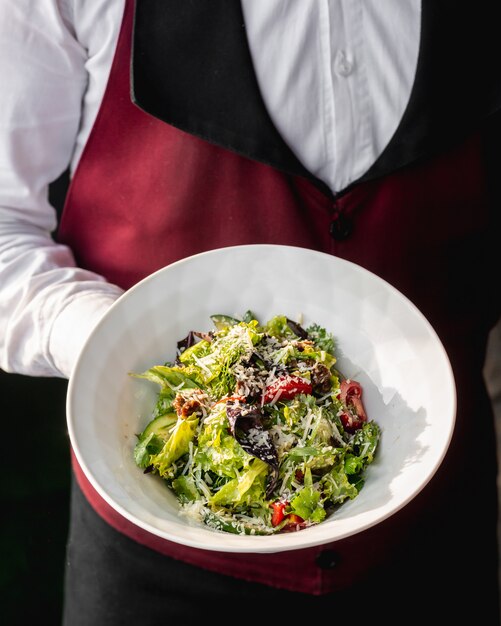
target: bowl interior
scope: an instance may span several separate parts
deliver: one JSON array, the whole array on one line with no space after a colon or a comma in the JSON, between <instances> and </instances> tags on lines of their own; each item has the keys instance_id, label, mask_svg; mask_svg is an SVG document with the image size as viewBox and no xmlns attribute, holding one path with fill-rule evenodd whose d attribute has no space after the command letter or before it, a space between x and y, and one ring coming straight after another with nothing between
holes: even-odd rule
<instances>
[{"instance_id":1,"label":"bowl interior","mask_svg":"<svg viewBox=\"0 0 501 626\"><path fill-rule=\"evenodd\" d=\"M302 548L338 540L368 528L398 511L424 487L440 465L450 441L455 421L455 385L448 358L432 327L412 303L382 279L349 262L321 253L300 248L264 244L225 248L193 256L154 273L124 294L108 311L89 338L79 358L69 384L67 407L69 435L74 452L85 474L104 499L130 521L159 536L185 545L222 551L247 552L270 552ZM307 324L317 322L336 336L339 370L362 383L367 412L383 429L376 461L368 468L366 484L356 499L345 504L330 518L316 526L294 533L266 537L230 535L206 528L180 516L177 501L159 478L144 475L132 460L136 438L150 418L158 389L157 385L128 375L174 358L176 342L192 330L211 330L210 315L217 313L240 316L250 308L262 322L279 313Z\"/></svg>"}]
</instances>

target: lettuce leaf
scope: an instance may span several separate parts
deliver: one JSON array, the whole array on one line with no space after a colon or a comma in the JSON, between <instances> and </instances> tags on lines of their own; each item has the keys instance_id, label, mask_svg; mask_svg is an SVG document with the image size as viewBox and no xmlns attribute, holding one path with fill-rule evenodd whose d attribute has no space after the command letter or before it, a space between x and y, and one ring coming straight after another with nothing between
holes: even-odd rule
<instances>
[{"instance_id":1,"label":"lettuce leaf","mask_svg":"<svg viewBox=\"0 0 501 626\"><path fill-rule=\"evenodd\" d=\"M264 479L268 471L268 465L259 459L255 458L249 464L247 470L238 477L229 481L214 495L210 501L210 505L230 505L235 506L241 504L245 498L248 503L252 503L256 495L260 496L261 500L264 495ZM253 497L249 497L249 491L261 477L262 481L257 482L257 493Z\"/></svg>"},{"instance_id":2,"label":"lettuce leaf","mask_svg":"<svg viewBox=\"0 0 501 626\"><path fill-rule=\"evenodd\" d=\"M319 491L314 488L311 470L307 468L304 475L304 486L299 490L290 503L290 509L295 514L306 520L316 523L320 522L326 517L326 512L321 501L321 495Z\"/></svg>"},{"instance_id":3,"label":"lettuce leaf","mask_svg":"<svg viewBox=\"0 0 501 626\"><path fill-rule=\"evenodd\" d=\"M193 440L196 430L199 421L197 417L190 416L188 419L179 419L172 433L159 453L151 457L150 461L153 466L162 477L168 475L168 471L173 463L189 451L189 443Z\"/></svg>"}]
</instances>

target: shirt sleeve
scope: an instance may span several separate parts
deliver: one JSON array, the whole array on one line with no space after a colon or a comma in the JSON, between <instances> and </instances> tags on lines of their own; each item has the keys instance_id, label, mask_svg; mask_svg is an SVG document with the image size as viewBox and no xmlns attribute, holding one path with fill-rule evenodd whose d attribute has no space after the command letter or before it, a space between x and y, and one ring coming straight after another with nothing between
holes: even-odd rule
<instances>
[{"instance_id":1,"label":"shirt sleeve","mask_svg":"<svg viewBox=\"0 0 501 626\"><path fill-rule=\"evenodd\" d=\"M88 81L86 66L88 52L75 38L60 0L2 0L0 6L0 151L0 366L4 371L34 376L69 377L82 347L93 327L123 291L106 282L103 277L77 267L70 249L55 242L52 236L57 224L56 211L48 201L48 186L68 168L74 151L82 113L82 104Z\"/></svg>"}]
</instances>

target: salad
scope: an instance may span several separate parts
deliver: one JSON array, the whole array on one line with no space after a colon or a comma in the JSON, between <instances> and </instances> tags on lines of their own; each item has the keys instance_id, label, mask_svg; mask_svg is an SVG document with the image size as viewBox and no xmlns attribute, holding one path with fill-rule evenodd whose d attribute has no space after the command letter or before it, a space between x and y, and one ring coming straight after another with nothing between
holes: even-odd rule
<instances>
[{"instance_id":1,"label":"salad","mask_svg":"<svg viewBox=\"0 0 501 626\"><path fill-rule=\"evenodd\" d=\"M283 315L278 315L261 324L249 310L241 319L225 315L211 315L213 328L207 332L193 331L177 343L176 361L154 366L144 372L130 375L157 383L159 390L149 423L137 437L134 453L135 462L143 471L159 477L177 496L181 512L217 530L240 534L266 535L299 530L320 523L346 501L355 498L363 487L366 468L374 460L381 434L379 425L367 416L363 402L361 385L357 381L344 378L336 368L335 339L326 329L316 324L305 327Z\"/></svg>"}]
</instances>

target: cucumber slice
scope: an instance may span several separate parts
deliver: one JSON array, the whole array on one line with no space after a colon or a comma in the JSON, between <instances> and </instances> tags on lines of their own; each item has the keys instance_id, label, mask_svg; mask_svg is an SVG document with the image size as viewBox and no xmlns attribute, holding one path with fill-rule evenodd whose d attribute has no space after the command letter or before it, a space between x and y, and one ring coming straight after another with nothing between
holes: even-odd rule
<instances>
[{"instance_id":1,"label":"cucumber slice","mask_svg":"<svg viewBox=\"0 0 501 626\"><path fill-rule=\"evenodd\" d=\"M144 430L141 435L141 439L144 439L151 434L155 435L166 441L170 435L173 427L177 421L178 417L174 411L160 416L150 421Z\"/></svg>"},{"instance_id":2,"label":"cucumber slice","mask_svg":"<svg viewBox=\"0 0 501 626\"><path fill-rule=\"evenodd\" d=\"M217 330L221 330L228 327L239 323L241 321L229 315L218 314L210 316L210 318L214 324Z\"/></svg>"}]
</instances>

